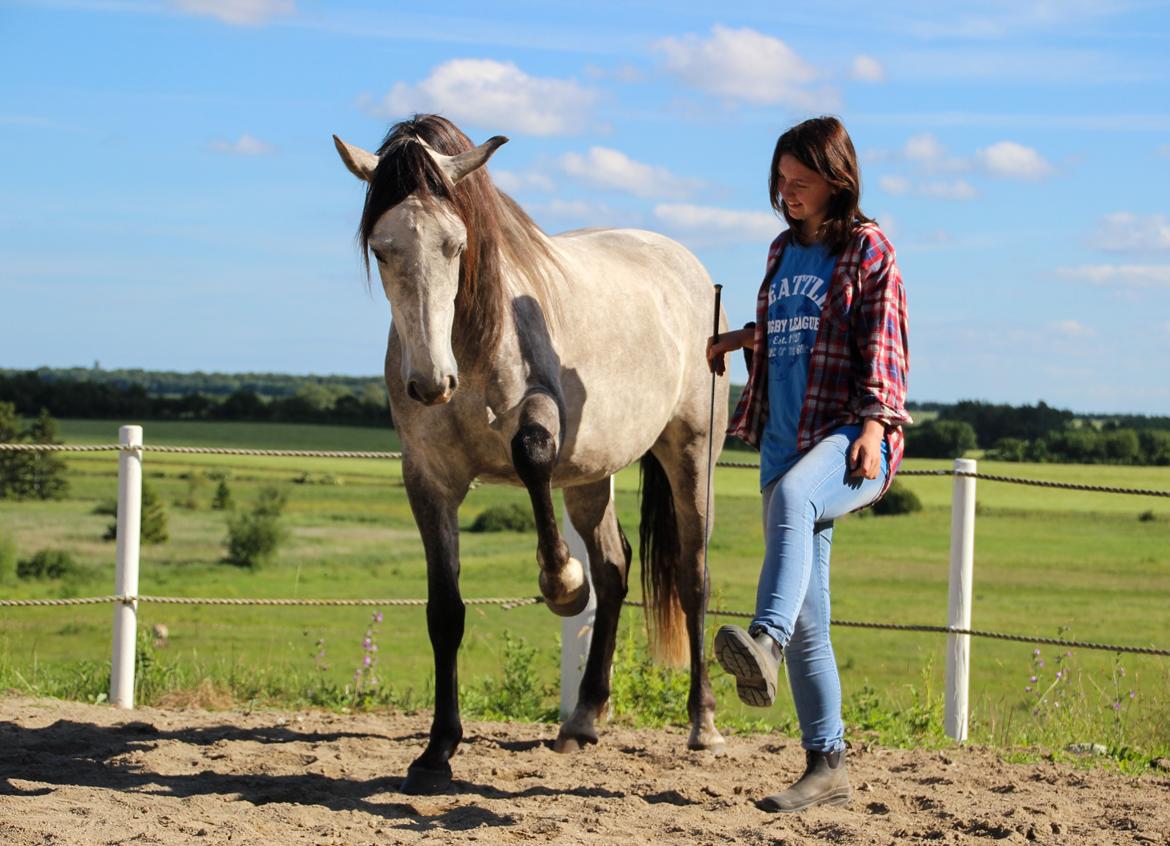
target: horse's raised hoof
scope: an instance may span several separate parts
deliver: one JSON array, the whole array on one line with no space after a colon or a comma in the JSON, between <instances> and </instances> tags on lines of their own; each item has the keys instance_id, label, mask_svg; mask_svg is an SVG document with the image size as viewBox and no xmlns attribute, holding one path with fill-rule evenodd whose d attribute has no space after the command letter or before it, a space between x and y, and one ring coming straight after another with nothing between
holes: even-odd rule
<instances>
[{"instance_id":1,"label":"horse's raised hoof","mask_svg":"<svg viewBox=\"0 0 1170 846\"><path fill-rule=\"evenodd\" d=\"M410 795L430 795L447 792L451 788L452 774L450 766L446 765L440 769L436 769L413 764L408 769L407 776L400 789L402 793Z\"/></svg>"},{"instance_id":2,"label":"horse's raised hoof","mask_svg":"<svg viewBox=\"0 0 1170 846\"><path fill-rule=\"evenodd\" d=\"M599 741L596 734L589 735L578 732L568 733L562 731L554 741L553 750L558 753L568 754L580 751L589 745L594 745Z\"/></svg>"},{"instance_id":3,"label":"horse's raised hoof","mask_svg":"<svg viewBox=\"0 0 1170 846\"><path fill-rule=\"evenodd\" d=\"M556 614L563 617L573 617L584 611L590 599L590 585L585 576L583 565L575 558L570 557L559 573L553 573L542 569L539 578L539 586L547 607Z\"/></svg>"}]
</instances>

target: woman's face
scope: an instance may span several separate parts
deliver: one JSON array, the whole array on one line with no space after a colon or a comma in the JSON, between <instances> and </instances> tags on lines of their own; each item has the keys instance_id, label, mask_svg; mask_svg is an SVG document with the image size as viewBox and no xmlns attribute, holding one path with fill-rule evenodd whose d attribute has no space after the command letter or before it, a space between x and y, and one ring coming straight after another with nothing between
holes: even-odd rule
<instances>
[{"instance_id":1,"label":"woman's face","mask_svg":"<svg viewBox=\"0 0 1170 846\"><path fill-rule=\"evenodd\" d=\"M805 166L792 155L786 153L781 156L778 167L778 188L786 210L793 219L801 222L803 233L807 235L814 235L824 221L833 192L831 184L815 171Z\"/></svg>"}]
</instances>

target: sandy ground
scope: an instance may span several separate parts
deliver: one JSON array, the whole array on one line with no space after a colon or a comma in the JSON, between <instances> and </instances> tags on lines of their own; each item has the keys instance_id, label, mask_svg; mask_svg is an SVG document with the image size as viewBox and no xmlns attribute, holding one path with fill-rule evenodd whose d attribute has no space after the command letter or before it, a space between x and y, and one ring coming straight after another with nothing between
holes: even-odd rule
<instances>
[{"instance_id":1,"label":"sandy ground","mask_svg":"<svg viewBox=\"0 0 1170 846\"><path fill-rule=\"evenodd\" d=\"M1007 765L987 749L959 748L940 753L878 749L863 745L853 750L850 773L856 791L852 805L785 816L759 811L754 801L794 780L804 765L798 743L768 736L730 737L726 755L687 752L681 732L606 728L600 746L571 757L550 750L555 726L467 722L450 795L420 798L396 792L408 762L420 751L429 725L428 716L142 709L132 712L58 701L0 698L0 844L335 844L494 843L607 844L894 844L911 843L1170 844L1170 775L1135 778L1050 764Z\"/></svg>"}]
</instances>

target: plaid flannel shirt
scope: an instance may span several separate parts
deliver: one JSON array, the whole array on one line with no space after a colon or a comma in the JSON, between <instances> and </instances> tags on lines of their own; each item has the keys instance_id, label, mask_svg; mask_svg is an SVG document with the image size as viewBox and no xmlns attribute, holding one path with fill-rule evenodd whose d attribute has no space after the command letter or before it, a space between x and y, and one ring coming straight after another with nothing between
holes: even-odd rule
<instances>
[{"instance_id":1,"label":"plaid flannel shirt","mask_svg":"<svg viewBox=\"0 0 1170 846\"><path fill-rule=\"evenodd\" d=\"M854 228L854 239L838 259L821 313L820 324L810 358L807 386L798 424L797 448L802 454L841 426L860 423L867 418L877 419L886 426L885 438L889 448L889 471L882 494L887 491L904 455L904 437L900 426L913 422L904 407L909 366L906 298L901 275L896 263L894 248L876 225L867 223ZM754 334L756 355L751 356L748 381L726 431L758 449L768 414L768 363L766 336L769 279L780 262L788 237L786 230L770 246L765 276L758 295Z\"/></svg>"}]
</instances>

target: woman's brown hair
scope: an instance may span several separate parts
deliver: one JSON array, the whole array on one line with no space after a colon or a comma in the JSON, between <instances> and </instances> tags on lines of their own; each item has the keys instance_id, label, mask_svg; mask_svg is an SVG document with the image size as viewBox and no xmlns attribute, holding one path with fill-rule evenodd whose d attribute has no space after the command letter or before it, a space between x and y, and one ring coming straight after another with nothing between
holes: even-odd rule
<instances>
[{"instance_id":1,"label":"woman's brown hair","mask_svg":"<svg viewBox=\"0 0 1170 846\"><path fill-rule=\"evenodd\" d=\"M779 186L779 164L782 156L788 154L823 177L833 189L818 238L832 255L841 254L848 245L856 222L874 222L860 210L861 179L855 149L847 131L837 118L824 116L804 121L783 133L778 140L773 154L769 179L769 193L773 208L784 216L795 238L803 244L802 234L806 237L817 233L802 233L798 222L790 216L782 201Z\"/></svg>"}]
</instances>

